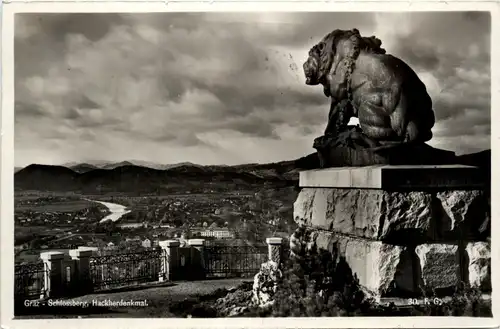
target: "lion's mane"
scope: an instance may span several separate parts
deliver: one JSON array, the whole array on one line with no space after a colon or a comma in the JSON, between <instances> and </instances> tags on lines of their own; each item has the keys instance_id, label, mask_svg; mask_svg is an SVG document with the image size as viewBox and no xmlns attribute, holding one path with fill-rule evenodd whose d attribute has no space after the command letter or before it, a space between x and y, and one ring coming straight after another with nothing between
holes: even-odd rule
<instances>
[{"instance_id":1,"label":"lion's mane","mask_svg":"<svg viewBox=\"0 0 500 329\"><path fill-rule=\"evenodd\" d=\"M320 43L327 43L331 40L332 48L326 48L321 52L319 70L321 72L328 72L332 63L332 58L337 46L340 41L350 39L353 46L351 52L345 56L356 59L360 52L362 51L375 54L385 54L386 50L381 47L382 41L375 36L367 37L361 36L358 29L344 30L337 29L326 35L321 42L312 47L311 51L317 51L320 47Z\"/></svg>"}]
</instances>

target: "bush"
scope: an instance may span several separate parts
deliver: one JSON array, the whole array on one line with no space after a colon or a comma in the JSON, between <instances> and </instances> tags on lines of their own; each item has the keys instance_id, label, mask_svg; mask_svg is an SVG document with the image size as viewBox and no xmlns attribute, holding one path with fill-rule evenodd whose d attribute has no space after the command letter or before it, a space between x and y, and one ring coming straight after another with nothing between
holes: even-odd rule
<instances>
[{"instance_id":1,"label":"bush","mask_svg":"<svg viewBox=\"0 0 500 329\"><path fill-rule=\"evenodd\" d=\"M313 248L284 263L283 278L278 289L272 309L272 316L286 317L291 316L295 317L314 316L339 316L360 315L366 313L371 307L371 302L362 291L357 280L343 259L336 257L329 252Z\"/></svg>"}]
</instances>

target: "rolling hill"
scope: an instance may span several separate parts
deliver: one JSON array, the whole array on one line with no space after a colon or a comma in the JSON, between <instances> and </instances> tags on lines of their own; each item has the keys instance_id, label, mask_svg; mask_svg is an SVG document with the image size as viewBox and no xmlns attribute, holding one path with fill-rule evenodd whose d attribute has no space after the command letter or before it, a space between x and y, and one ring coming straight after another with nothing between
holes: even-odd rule
<instances>
[{"instance_id":1,"label":"rolling hill","mask_svg":"<svg viewBox=\"0 0 500 329\"><path fill-rule=\"evenodd\" d=\"M169 169L161 170L127 164L110 169L96 169L80 172L61 166L52 166L33 164L17 172L14 177L15 186L16 190L69 191L87 193L126 192L133 192L150 193L175 190L196 191L228 189L239 189L257 185L262 186L268 185L287 186L296 184L298 176L293 174L280 173L280 164L276 164L274 170L268 166L260 170L261 165L253 165L243 168L220 166L179 165Z\"/></svg>"},{"instance_id":2,"label":"rolling hill","mask_svg":"<svg viewBox=\"0 0 500 329\"><path fill-rule=\"evenodd\" d=\"M457 162L464 165L475 166L481 168L482 170L483 177L486 182L491 182L491 150L485 150L480 152L458 156L457 157ZM488 191L490 191L491 183L488 187Z\"/></svg>"},{"instance_id":3,"label":"rolling hill","mask_svg":"<svg viewBox=\"0 0 500 329\"><path fill-rule=\"evenodd\" d=\"M42 165L36 164L32 164L18 171L14 176L15 188L38 190L58 191L63 190L70 190L70 188L74 186L77 179L78 173L70 169L63 166Z\"/></svg>"},{"instance_id":4,"label":"rolling hill","mask_svg":"<svg viewBox=\"0 0 500 329\"><path fill-rule=\"evenodd\" d=\"M477 166L483 168L491 168L491 150L485 150L479 152L457 156L458 162L465 165Z\"/></svg>"}]
</instances>

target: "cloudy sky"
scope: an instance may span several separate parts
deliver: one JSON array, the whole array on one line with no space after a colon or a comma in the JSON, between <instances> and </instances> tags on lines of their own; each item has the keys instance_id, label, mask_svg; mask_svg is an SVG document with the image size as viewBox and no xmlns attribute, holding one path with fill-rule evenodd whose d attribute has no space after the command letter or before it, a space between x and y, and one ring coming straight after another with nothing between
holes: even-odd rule
<instances>
[{"instance_id":1,"label":"cloudy sky","mask_svg":"<svg viewBox=\"0 0 500 329\"><path fill-rule=\"evenodd\" d=\"M34 163L59 164L70 161L106 160L117 161L137 159L161 163L191 162L203 164L229 164L278 161L292 159L314 152L312 142L325 129L329 100L323 95L321 87L305 86L301 65L310 47L334 29L358 28L363 35L379 37L387 51L409 63L426 84L433 99L437 121L431 145L452 150L460 154L490 148L490 17L488 13L435 13L223 13L85 14L17 14L15 28L15 159L16 167Z\"/></svg>"}]
</instances>

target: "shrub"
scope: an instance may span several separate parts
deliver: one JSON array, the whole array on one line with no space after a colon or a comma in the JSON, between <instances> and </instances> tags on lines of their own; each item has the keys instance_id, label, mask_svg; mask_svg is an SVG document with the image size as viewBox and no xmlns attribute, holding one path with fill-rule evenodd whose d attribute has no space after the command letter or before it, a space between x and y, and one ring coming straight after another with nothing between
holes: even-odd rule
<instances>
[{"instance_id":1,"label":"shrub","mask_svg":"<svg viewBox=\"0 0 500 329\"><path fill-rule=\"evenodd\" d=\"M373 303L362 291L356 278L343 258L338 256L337 251L330 252L323 250L319 250L314 246L304 247L294 251L295 256L287 259L283 265L283 278L279 285L272 308L272 316L286 317L291 316L295 317L314 316L338 316L361 315L370 312ZM295 234L297 238L307 243L308 239L305 230L298 229Z\"/></svg>"},{"instance_id":2,"label":"shrub","mask_svg":"<svg viewBox=\"0 0 500 329\"><path fill-rule=\"evenodd\" d=\"M217 316L217 311L211 306L201 300L200 297L191 297L187 298L168 307L166 311L169 316L179 317L212 318Z\"/></svg>"}]
</instances>

